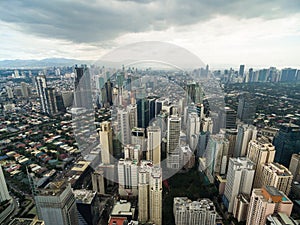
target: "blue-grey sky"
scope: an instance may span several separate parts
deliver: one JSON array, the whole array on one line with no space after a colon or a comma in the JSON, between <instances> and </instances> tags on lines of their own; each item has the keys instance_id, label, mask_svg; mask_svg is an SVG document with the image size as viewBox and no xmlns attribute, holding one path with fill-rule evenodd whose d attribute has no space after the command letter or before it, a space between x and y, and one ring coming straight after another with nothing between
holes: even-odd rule
<instances>
[{"instance_id":1,"label":"blue-grey sky","mask_svg":"<svg viewBox=\"0 0 300 225\"><path fill-rule=\"evenodd\" d=\"M300 67L300 0L294 0L212 0L81 0L53 0L49 1L33 0L1 0L0 5L0 59L37 59L53 57L60 57L95 60L111 50L126 44L143 41L164 41L178 45L194 53L205 62L215 67L233 66L241 64L257 67L266 66L291 67Z\"/></svg>"}]
</instances>

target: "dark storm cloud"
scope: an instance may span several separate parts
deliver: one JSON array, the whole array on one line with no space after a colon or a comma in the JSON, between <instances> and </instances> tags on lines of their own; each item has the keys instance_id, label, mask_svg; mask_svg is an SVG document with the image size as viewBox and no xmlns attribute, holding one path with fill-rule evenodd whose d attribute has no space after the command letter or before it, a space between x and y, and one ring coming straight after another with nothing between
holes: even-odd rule
<instances>
[{"instance_id":1,"label":"dark storm cloud","mask_svg":"<svg viewBox=\"0 0 300 225\"><path fill-rule=\"evenodd\" d=\"M117 0L113 1L103 0L66 0L62 1L54 0L49 1L33 0L2 0L0 3L0 20L18 25L18 27L21 31L44 37L63 39L78 42L95 42L111 40L120 35L129 32L141 32L151 30L164 30L171 26L177 26L188 25L204 21L217 15L228 15L240 18L247 18L260 17L268 19L283 17L299 12L300 6L300 0L249 0L245 1L235 0L207 0L203 1L197 0L124 0Z\"/></svg>"}]
</instances>

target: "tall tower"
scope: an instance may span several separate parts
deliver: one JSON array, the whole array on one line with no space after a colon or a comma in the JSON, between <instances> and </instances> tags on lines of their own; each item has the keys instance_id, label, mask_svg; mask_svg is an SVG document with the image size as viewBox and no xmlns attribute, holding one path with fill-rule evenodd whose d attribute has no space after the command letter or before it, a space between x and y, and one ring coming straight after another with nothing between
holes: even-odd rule
<instances>
[{"instance_id":1,"label":"tall tower","mask_svg":"<svg viewBox=\"0 0 300 225\"><path fill-rule=\"evenodd\" d=\"M201 87L200 87L199 83L193 82L187 84L187 102L188 104L194 102L192 103L198 104L203 102L201 102L202 100L201 95L202 95L201 91Z\"/></svg>"},{"instance_id":2,"label":"tall tower","mask_svg":"<svg viewBox=\"0 0 300 225\"><path fill-rule=\"evenodd\" d=\"M198 136L200 132L200 118L197 113L193 112L189 114L187 120L187 136L189 145L192 150L195 150L197 144L198 138Z\"/></svg>"},{"instance_id":3,"label":"tall tower","mask_svg":"<svg viewBox=\"0 0 300 225\"><path fill-rule=\"evenodd\" d=\"M167 167L169 168L178 169L179 167L179 152L177 151L179 143L180 132L181 128L181 118L177 116L173 115L168 118L167 141Z\"/></svg>"},{"instance_id":4,"label":"tall tower","mask_svg":"<svg viewBox=\"0 0 300 225\"><path fill-rule=\"evenodd\" d=\"M73 193L72 192L71 186L64 181L56 181L58 182L53 182L49 184L46 188L40 189L38 194L34 197L36 205L38 217L45 222L45 225L78 225L78 217L76 205L76 201Z\"/></svg>"},{"instance_id":5,"label":"tall tower","mask_svg":"<svg viewBox=\"0 0 300 225\"><path fill-rule=\"evenodd\" d=\"M244 94L239 97L238 109L237 112L237 117L243 122L247 124L253 124L253 121L255 117L256 109L256 105L255 98L252 96L248 94Z\"/></svg>"},{"instance_id":6,"label":"tall tower","mask_svg":"<svg viewBox=\"0 0 300 225\"><path fill-rule=\"evenodd\" d=\"M46 113L47 111L47 102L45 89L47 88L46 77L45 75L38 75L36 78L36 84L37 90L40 100L41 107L43 112Z\"/></svg>"},{"instance_id":7,"label":"tall tower","mask_svg":"<svg viewBox=\"0 0 300 225\"><path fill-rule=\"evenodd\" d=\"M138 126L137 121L137 105L135 104L131 104L127 106L127 110L129 114L129 123L130 129L134 129L133 128Z\"/></svg>"},{"instance_id":8,"label":"tall tower","mask_svg":"<svg viewBox=\"0 0 300 225\"><path fill-rule=\"evenodd\" d=\"M119 190L119 194L122 196L136 196L138 193L138 168L137 161L135 160L128 160L120 159L118 163L118 172Z\"/></svg>"},{"instance_id":9,"label":"tall tower","mask_svg":"<svg viewBox=\"0 0 300 225\"><path fill-rule=\"evenodd\" d=\"M55 88L49 87L48 87L44 89L46 96L46 113L50 115L52 115L58 112L56 98L56 93Z\"/></svg>"},{"instance_id":10,"label":"tall tower","mask_svg":"<svg viewBox=\"0 0 300 225\"><path fill-rule=\"evenodd\" d=\"M8 191L4 175L2 169L1 164L0 166L0 191L1 189L0 194L0 203L7 200L10 200L11 198Z\"/></svg>"},{"instance_id":11,"label":"tall tower","mask_svg":"<svg viewBox=\"0 0 300 225\"><path fill-rule=\"evenodd\" d=\"M293 175L295 181L300 182L300 154L293 154L290 162L289 169L290 171Z\"/></svg>"},{"instance_id":12,"label":"tall tower","mask_svg":"<svg viewBox=\"0 0 300 225\"><path fill-rule=\"evenodd\" d=\"M243 124L238 127L238 131L236 139L236 143L234 153L234 157L245 157L247 154L248 145L250 141L251 140L255 140L257 136L257 131L256 126Z\"/></svg>"},{"instance_id":13,"label":"tall tower","mask_svg":"<svg viewBox=\"0 0 300 225\"><path fill-rule=\"evenodd\" d=\"M250 194L252 187L253 180L255 171L253 167L254 166L253 162L246 158L230 158L229 163L227 175L226 180L227 178L227 181L223 198L223 201L225 205L230 213L233 211L233 206L234 200L237 195L241 193L246 194Z\"/></svg>"},{"instance_id":14,"label":"tall tower","mask_svg":"<svg viewBox=\"0 0 300 225\"><path fill-rule=\"evenodd\" d=\"M101 148L101 153L102 163L105 164L110 164L112 161L113 149L112 134L112 130L110 122L106 121L105 121L101 123L101 129L99 133L100 137L100 142L102 149Z\"/></svg>"},{"instance_id":15,"label":"tall tower","mask_svg":"<svg viewBox=\"0 0 300 225\"><path fill-rule=\"evenodd\" d=\"M77 107L81 108L92 109L93 105L92 102L91 83L91 79L89 70L87 66L85 65L80 66L82 67L75 67L75 72L74 91L74 106Z\"/></svg>"},{"instance_id":16,"label":"tall tower","mask_svg":"<svg viewBox=\"0 0 300 225\"><path fill-rule=\"evenodd\" d=\"M151 171L150 178L150 208L149 206L150 212L150 221L156 224L157 225L162 225L162 172L160 167L153 167Z\"/></svg>"},{"instance_id":17,"label":"tall tower","mask_svg":"<svg viewBox=\"0 0 300 225\"><path fill-rule=\"evenodd\" d=\"M161 161L161 131L159 127L155 126L149 126L147 129L147 160L151 160L154 165L159 165Z\"/></svg>"},{"instance_id":18,"label":"tall tower","mask_svg":"<svg viewBox=\"0 0 300 225\"><path fill-rule=\"evenodd\" d=\"M280 128L273 141L273 143L276 149L275 160L276 161L282 164L287 167L288 167L292 156L292 154L297 153L299 152L300 146L300 141L299 143L300 137L300 127L297 125L290 123L288 124L282 124Z\"/></svg>"},{"instance_id":19,"label":"tall tower","mask_svg":"<svg viewBox=\"0 0 300 225\"><path fill-rule=\"evenodd\" d=\"M104 174L104 170L100 169L102 168L97 168L92 174L92 183L93 191L95 191L99 194L105 194L105 187Z\"/></svg>"},{"instance_id":20,"label":"tall tower","mask_svg":"<svg viewBox=\"0 0 300 225\"><path fill-rule=\"evenodd\" d=\"M139 175L138 194L138 207L139 211L138 213L139 221L145 223L143 222L147 222L149 218L149 172L150 168L149 167L148 169L146 165L142 166L141 166L139 170Z\"/></svg>"},{"instance_id":21,"label":"tall tower","mask_svg":"<svg viewBox=\"0 0 300 225\"><path fill-rule=\"evenodd\" d=\"M130 144L131 140L131 132L129 122L129 118L128 111L127 111L123 109L118 109L117 114L118 127L119 137L123 145L128 144Z\"/></svg>"}]
</instances>

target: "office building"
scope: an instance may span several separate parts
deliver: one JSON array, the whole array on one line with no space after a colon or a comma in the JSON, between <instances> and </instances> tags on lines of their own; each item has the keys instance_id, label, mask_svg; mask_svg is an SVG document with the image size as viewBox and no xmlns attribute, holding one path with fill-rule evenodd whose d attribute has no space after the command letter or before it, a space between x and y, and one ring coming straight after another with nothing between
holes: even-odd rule
<instances>
[{"instance_id":1,"label":"office building","mask_svg":"<svg viewBox=\"0 0 300 225\"><path fill-rule=\"evenodd\" d=\"M268 185L269 186L273 186L277 188L278 190L283 192L287 195L289 195L291 188L293 177L292 173L285 167L282 165L278 163L266 163L261 166L261 171L255 176L257 176L256 181L256 186L260 188Z\"/></svg>"},{"instance_id":2,"label":"office building","mask_svg":"<svg viewBox=\"0 0 300 225\"><path fill-rule=\"evenodd\" d=\"M297 125L291 123L287 124L286 123L281 125L279 130L274 138L273 143L275 147L276 151L275 157L275 161L280 163L287 167L289 166L291 159L291 158L294 153L298 153L300 148L300 127Z\"/></svg>"},{"instance_id":3,"label":"office building","mask_svg":"<svg viewBox=\"0 0 300 225\"><path fill-rule=\"evenodd\" d=\"M105 186L104 174L104 170L99 167L92 173L92 183L93 191L97 192L98 194L103 195L106 193Z\"/></svg>"},{"instance_id":4,"label":"office building","mask_svg":"<svg viewBox=\"0 0 300 225\"><path fill-rule=\"evenodd\" d=\"M144 164L143 162L139 169L139 175L138 194L138 218L140 222L144 223L148 221L149 217L149 176L150 168L147 164L146 161Z\"/></svg>"},{"instance_id":5,"label":"office building","mask_svg":"<svg viewBox=\"0 0 300 225\"><path fill-rule=\"evenodd\" d=\"M251 125L242 124L238 126L238 131L236 139L236 143L234 151L234 157L244 157L247 155L248 145L250 141L251 140L255 140L257 137L257 129L255 126Z\"/></svg>"},{"instance_id":6,"label":"office building","mask_svg":"<svg viewBox=\"0 0 300 225\"><path fill-rule=\"evenodd\" d=\"M282 82L295 82L296 80L296 75L297 69L287 68L286 69L282 69L281 71L280 80Z\"/></svg>"},{"instance_id":7,"label":"office building","mask_svg":"<svg viewBox=\"0 0 300 225\"><path fill-rule=\"evenodd\" d=\"M76 205L78 212L78 216L79 224L96 225L98 224L100 217L100 204L99 199L96 193L96 192L90 190L80 189L78 190L73 190L74 195L76 200Z\"/></svg>"},{"instance_id":8,"label":"office building","mask_svg":"<svg viewBox=\"0 0 300 225\"><path fill-rule=\"evenodd\" d=\"M175 219L175 224L178 225L194 225L203 224L213 225L217 224L218 215L216 211L215 207L213 203L210 199L201 199L197 201L192 201L190 200L186 197L175 197L173 201L173 212Z\"/></svg>"},{"instance_id":9,"label":"office building","mask_svg":"<svg viewBox=\"0 0 300 225\"><path fill-rule=\"evenodd\" d=\"M3 172L1 164L0 166L0 190L1 188L0 195L0 203L1 203L7 200L10 200L11 198L9 194L7 186Z\"/></svg>"},{"instance_id":10,"label":"office building","mask_svg":"<svg viewBox=\"0 0 300 225\"><path fill-rule=\"evenodd\" d=\"M300 182L300 153L296 154L293 154L291 159L289 167L289 171L292 173L294 180L295 181Z\"/></svg>"},{"instance_id":11,"label":"office building","mask_svg":"<svg viewBox=\"0 0 300 225\"><path fill-rule=\"evenodd\" d=\"M74 195L71 188L71 185L66 183L66 181L55 181L57 182L52 182L48 184L45 188L39 189L37 193L34 197L35 202L37 211L38 218L44 221L46 225L78 225L78 217L76 203Z\"/></svg>"},{"instance_id":12,"label":"office building","mask_svg":"<svg viewBox=\"0 0 300 225\"><path fill-rule=\"evenodd\" d=\"M45 89L47 88L46 77L45 75L38 75L36 78L36 86L40 102L42 112L47 113L47 102Z\"/></svg>"},{"instance_id":13,"label":"office building","mask_svg":"<svg viewBox=\"0 0 300 225\"><path fill-rule=\"evenodd\" d=\"M196 104L200 103L201 105L202 101L202 91L200 86L199 83L193 82L187 84L187 88L186 92L187 96L187 102L188 104L192 103Z\"/></svg>"},{"instance_id":14,"label":"office building","mask_svg":"<svg viewBox=\"0 0 300 225\"><path fill-rule=\"evenodd\" d=\"M225 188L223 199L224 204L228 210L228 212L232 213L233 211L234 200L237 195L241 193L246 194L250 194L251 192L254 176L255 171L253 162L246 158L230 158L229 163L228 170L226 178L227 182Z\"/></svg>"},{"instance_id":15,"label":"office building","mask_svg":"<svg viewBox=\"0 0 300 225\"><path fill-rule=\"evenodd\" d=\"M120 159L118 163L118 176L119 190L119 194L122 196L137 196L138 192L138 162L135 160L128 160Z\"/></svg>"},{"instance_id":16,"label":"office building","mask_svg":"<svg viewBox=\"0 0 300 225\"><path fill-rule=\"evenodd\" d=\"M129 117L129 123L130 129L134 129L133 128L138 126L137 119L137 105L135 104L131 104L127 106L127 109Z\"/></svg>"},{"instance_id":17,"label":"office building","mask_svg":"<svg viewBox=\"0 0 300 225\"><path fill-rule=\"evenodd\" d=\"M105 121L100 124L101 130L99 131L101 150L101 155L102 163L105 164L109 164L113 162L113 148L112 135L113 137L111 123L107 121Z\"/></svg>"},{"instance_id":18,"label":"office building","mask_svg":"<svg viewBox=\"0 0 300 225\"><path fill-rule=\"evenodd\" d=\"M147 160L151 160L154 165L160 165L161 159L161 131L159 127L157 126L149 126L147 129Z\"/></svg>"},{"instance_id":19,"label":"office building","mask_svg":"<svg viewBox=\"0 0 300 225\"><path fill-rule=\"evenodd\" d=\"M117 113L118 129L118 135L119 139L123 145L130 144L131 142L131 131L129 121L129 116L128 111L127 111L123 109L118 109Z\"/></svg>"},{"instance_id":20,"label":"office building","mask_svg":"<svg viewBox=\"0 0 300 225\"><path fill-rule=\"evenodd\" d=\"M239 70L239 76L242 77L244 76L245 65L240 65Z\"/></svg>"},{"instance_id":21,"label":"office building","mask_svg":"<svg viewBox=\"0 0 300 225\"><path fill-rule=\"evenodd\" d=\"M266 223L267 217L271 215L276 212L280 212L284 213L289 216L292 212L293 204L291 200L282 192L276 188L272 186L268 186L258 189L253 189L249 206L249 210L246 225L265 225Z\"/></svg>"},{"instance_id":22,"label":"office building","mask_svg":"<svg viewBox=\"0 0 300 225\"><path fill-rule=\"evenodd\" d=\"M179 164L179 154L178 150L180 134L181 126L181 118L177 116L173 115L168 118L167 133L167 167L169 168L178 169Z\"/></svg>"},{"instance_id":23,"label":"office building","mask_svg":"<svg viewBox=\"0 0 300 225\"><path fill-rule=\"evenodd\" d=\"M254 96L252 96L249 94L243 94L241 95L240 95L238 104L237 117L238 118L243 122L247 124L253 124L253 121L255 117L256 109L256 105Z\"/></svg>"},{"instance_id":24,"label":"office building","mask_svg":"<svg viewBox=\"0 0 300 225\"><path fill-rule=\"evenodd\" d=\"M234 153L236 142L237 133L237 129L226 129L225 132L225 138L229 141L228 154L229 157L234 157Z\"/></svg>"},{"instance_id":25,"label":"office building","mask_svg":"<svg viewBox=\"0 0 300 225\"><path fill-rule=\"evenodd\" d=\"M74 91L74 107L81 108L89 109L93 109L92 97L91 84L91 78L89 70L87 66L86 65L82 65L81 67L76 66L75 69Z\"/></svg>"},{"instance_id":26,"label":"office building","mask_svg":"<svg viewBox=\"0 0 300 225\"><path fill-rule=\"evenodd\" d=\"M224 127L226 129L235 129L237 128L236 121L237 114L235 110L234 110L229 107L225 107L223 113L222 111L222 115L220 117L222 126L220 127Z\"/></svg>"},{"instance_id":27,"label":"office building","mask_svg":"<svg viewBox=\"0 0 300 225\"><path fill-rule=\"evenodd\" d=\"M142 158L142 154L143 154L142 150L141 145L137 144L132 144L128 145L125 145L124 148L124 158L127 159L131 160L135 160L139 162Z\"/></svg>"},{"instance_id":28,"label":"office building","mask_svg":"<svg viewBox=\"0 0 300 225\"><path fill-rule=\"evenodd\" d=\"M214 177L217 175L223 175L226 173L229 159L228 154L229 147L229 143L227 139L226 140L223 134L219 134L217 135L210 135L206 150L205 156L206 160L206 165L207 167L206 172L207 176L211 183L215 182L214 181Z\"/></svg>"},{"instance_id":29,"label":"office building","mask_svg":"<svg viewBox=\"0 0 300 225\"><path fill-rule=\"evenodd\" d=\"M192 150L195 150L197 145L198 140L198 136L200 132L200 127L201 123L200 122L200 118L197 113L193 112L188 114L187 123L187 140L189 145Z\"/></svg>"}]
</instances>

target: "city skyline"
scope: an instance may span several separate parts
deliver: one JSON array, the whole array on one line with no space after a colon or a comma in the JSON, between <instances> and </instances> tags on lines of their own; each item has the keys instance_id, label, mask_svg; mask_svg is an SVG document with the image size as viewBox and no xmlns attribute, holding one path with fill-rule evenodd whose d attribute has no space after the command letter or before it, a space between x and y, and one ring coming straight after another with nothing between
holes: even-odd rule
<instances>
[{"instance_id":1,"label":"city skyline","mask_svg":"<svg viewBox=\"0 0 300 225\"><path fill-rule=\"evenodd\" d=\"M96 60L112 50L125 45L143 41L159 41L166 42L180 46L193 53L213 68L222 68L226 66L237 66L244 63L248 67L276 66L280 68L287 67L299 67L299 62L300 34L299 30L300 24L299 9L300 5L298 1L246 1L242 3L231 1L227 1L220 4L207 1L192 1L182 6L178 1L113 1L109 2L97 1L87 4L81 1L72 1L72 5L65 1L57 1L49 3L29 1L30 2L6 1L1 2L0 31L4 34L1 38L1 49L0 60L9 59L39 59L55 57L72 58L83 60ZM8 4L11 10L6 10Z\"/></svg>"}]
</instances>

